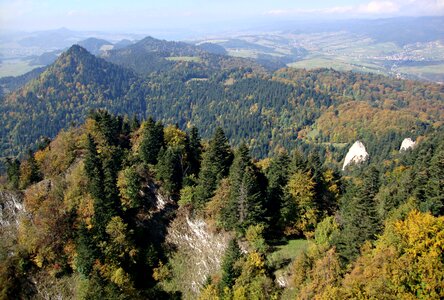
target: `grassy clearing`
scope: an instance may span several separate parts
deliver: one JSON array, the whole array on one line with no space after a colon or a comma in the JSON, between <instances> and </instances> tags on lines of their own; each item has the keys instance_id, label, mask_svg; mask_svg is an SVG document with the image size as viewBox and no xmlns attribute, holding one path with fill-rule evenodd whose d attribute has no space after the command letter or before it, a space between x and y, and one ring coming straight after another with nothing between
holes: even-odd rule
<instances>
[{"instance_id":1,"label":"grassy clearing","mask_svg":"<svg viewBox=\"0 0 444 300\"><path fill-rule=\"evenodd\" d=\"M228 54L231 56L245 58L256 58L257 56L257 52L252 50L246 49L235 49L237 50L228 49Z\"/></svg>"},{"instance_id":2,"label":"grassy clearing","mask_svg":"<svg viewBox=\"0 0 444 300\"><path fill-rule=\"evenodd\" d=\"M192 62L200 62L202 61L200 57L190 56L179 56L175 57L167 57L166 59L170 61L175 61Z\"/></svg>"},{"instance_id":3,"label":"grassy clearing","mask_svg":"<svg viewBox=\"0 0 444 300\"><path fill-rule=\"evenodd\" d=\"M274 252L269 255L268 258L269 262L273 265L278 266L284 265L288 263L303 252L308 246L308 241L304 239L296 239L292 240L289 240L287 244L277 246Z\"/></svg>"},{"instance_id":4,"label":"grassy clearing","mask_svg":"<svg viewBox=\"0 0 444 300\"><path fill-rule=\"evenodd\" d=\"M316 138L319 134L319 130L317 129L313 129L307 134L307 138L312 139L312 140Z\"/></svg>"}]
</instances>

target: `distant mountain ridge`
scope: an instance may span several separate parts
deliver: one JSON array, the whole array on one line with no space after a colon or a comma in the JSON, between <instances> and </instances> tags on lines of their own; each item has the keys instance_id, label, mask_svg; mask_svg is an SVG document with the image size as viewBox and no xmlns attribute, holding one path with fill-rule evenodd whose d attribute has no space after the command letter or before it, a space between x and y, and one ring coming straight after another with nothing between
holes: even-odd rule
<instances>
[{"instance_id":1,"label":"distant mountain ridge","mask_svg":"<svg viewBox=\"0 0 444 300\"><path fill-rule=\"evenodd\" d=\"M89 52L94 55L97 55L104 51L103 47L105 46L109 46L110 48L114 47L112 43L103 39L92 38L88 38L88 39L78 42L77 45L79 45L84 48Z\"/></svg>"}]
</instances>

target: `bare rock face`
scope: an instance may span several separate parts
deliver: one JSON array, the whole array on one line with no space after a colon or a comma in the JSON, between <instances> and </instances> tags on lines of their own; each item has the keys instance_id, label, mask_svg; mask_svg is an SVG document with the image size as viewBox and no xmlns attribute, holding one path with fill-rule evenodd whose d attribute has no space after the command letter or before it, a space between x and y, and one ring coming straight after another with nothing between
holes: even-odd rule
<instances>
[{"instance_id":1,"label":"bare rock face","mask_svg":"<svg viewBox=\"0 0 444 300\"><path fill-rule=\"evenodd\" d=\"M415 147L416 144L417 143L410 138L405 138L402 143L399 151L406 151Z\"/></svg>"},{"instance_id":2,"label":"bare rock face","mask_svg":"<svg viewBox=\"0 0 444 300\"><path fill-rule=\"evenodd\" d=\"M24 208L22 202L22 196L20 193L8 191L0 191L0 248L2 252L6 250L9 254L13 252L17 243L17 234L20 216L25 213Z\"/></svg>"},{"instance_id":3,"label":"bare rock face","mask_svg":"<svg viewBox=\"0 0 444 300\"><path fill-rule=\"evenodd\" d=\"M24 208L22 202L22 198L20 194L14 192L4 191L0 191L0 227L14 226L18 226L18 217L20 213L24 212Z\"/></svg>"},{"instance_id":4,"label":"bare rock face","mask_svg":"<svg viewBox=\"0 0 444 300\"><path fill-rule=\"evenodd\" d=\"M358 164L364 161L368 158L368 154L365 147L363 143L359 141L356 141L349 150L345 158L342 170L343 170L349 165L352 163Z\"/></svg>"},{"instance_id":5,"label":"bare rock face","mask_svg":"<svg viewBox=\"0 0 444 300\"><path fill-rule=\"evenodd\" d=\"M196 299L207 278L219 271L226 248L231 238L229 233L212 231L203 219L192 219L186 210L179 209L176 219L169 226L166 240L168 244L172 245L179 251L186 269L186 273L182 274L176 274L180 283L184 299Z\"/></svg>"}]
</instances>

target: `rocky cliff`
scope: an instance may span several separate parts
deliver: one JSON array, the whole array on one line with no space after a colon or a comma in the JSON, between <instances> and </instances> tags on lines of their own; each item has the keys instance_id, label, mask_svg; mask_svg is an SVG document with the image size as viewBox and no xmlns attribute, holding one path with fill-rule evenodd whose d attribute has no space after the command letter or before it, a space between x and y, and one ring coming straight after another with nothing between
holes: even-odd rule
<instances>
[{"instance_id":1,"label":"rocky cliff","mask_svg":"<svg viewBox=\"0 0 444 300\"><path fill-rule=\"evenodd\" d=\"M345 158L342 170L343 170L349 165L352 163L358 164L364 161L368 158L368 154L365 147L363 143L359 141L356 141L349 150Z\"/></svg>"},{"instance_id":2,"label":"rocky cliff","mask_svg":"<svg viewBox=\"0 0 444 300\"><path fill-rule=\"evenodd\" d=\"M195 299L208 278L219 271L222 259L231 236L227 233L223 232L215 232L211 230L204 220L198 218L194 219L190 217L189 212L185 209L179 209L176 219L170 224L166 240L169 245L176 249L172 259L181 262L181 268L173 271L176 283L176 287L180 288L183 295L184 299Z\"/></svg>"}]
</instances>

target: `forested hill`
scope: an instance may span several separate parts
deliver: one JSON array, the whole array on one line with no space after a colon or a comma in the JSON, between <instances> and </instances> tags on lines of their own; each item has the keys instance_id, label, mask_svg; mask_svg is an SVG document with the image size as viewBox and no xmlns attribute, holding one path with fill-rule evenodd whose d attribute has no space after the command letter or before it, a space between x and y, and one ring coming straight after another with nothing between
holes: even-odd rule
<instances>
[{"instance_id":1,"label":"forested hill","mask_svg":"<svg viewBox=\"0 0 444 300\"><path fill-rule=\"evenodd\" d=\"M1 103L0 112L2 121L1 136L1 148L2 156L10 155L18 150L37 144L42 136L54 137L59 130L75 123L82 122L90 109L98 108L107 108L111 111L132 114L145 111L144 91L143 85L139 79L133 72L105 61L90 54L82 47L74 45L57 59L55 63L49 67L37 78L31 81L22 88L6 97Z\"/></svg>"},{"instance_id":2,"label":"forested hill","mask_svg":"<svg viewBox=\"0 0 444 300\"><path fill-rule=\"evenodd\" d=\"M444 121L443 85L391 79L386 77L325 69L312 71L282 69L271 74L251 61L210 54L187 44L167 42L147 38L139 43L117 51L116 57L124 58L119 66L92 55L79 46L73 46L37 78L19 90L5 97L0 106L1 124L1 157L24 153L27 147L36 147L42 136L53 138L60 129L82 122L90 109L101 108L130 117L135 114L143 118L150 116L168 123L177 124L183 129L193 125L197 126L205 138L211 136L217 126L223 127L227 135L234 144L245 142L255 156L264 157L276 152L281 148L307 147L308 143L319 146L321 153L333 161L340 161L344 154L344 145L360 138L369 147L370 158L383 156L398 148L404 137L416 138ZM161 69L146 67L151 71L142 75L131 67L152 63L150 52L159 57L159 53L167 53L161 60L169 66ZM176 56L170 55L190 55L198 51L200 57ZM237 60L242 62L238 67Z\"/></svg>"},{"instance_id":3,"label":"forested hill","mask_svg":"<svg viewBox=\"0 0 444 300\"><path fill-rule=\"evenodd\" d=\"M253 60L231 57L224 55L220 55L224 49L218 45L206 46L196 46L182 42L177 42L161 40L150 37L147 37L134 44L121 49L111 50L104 53L102 57L111 62L132 69L143 76L155 72L194 72L196 77L206 78L211 76L214 71L236 68L252 68L259 72L265 72L264 68Z\"/></svg>"}]
</instances>

